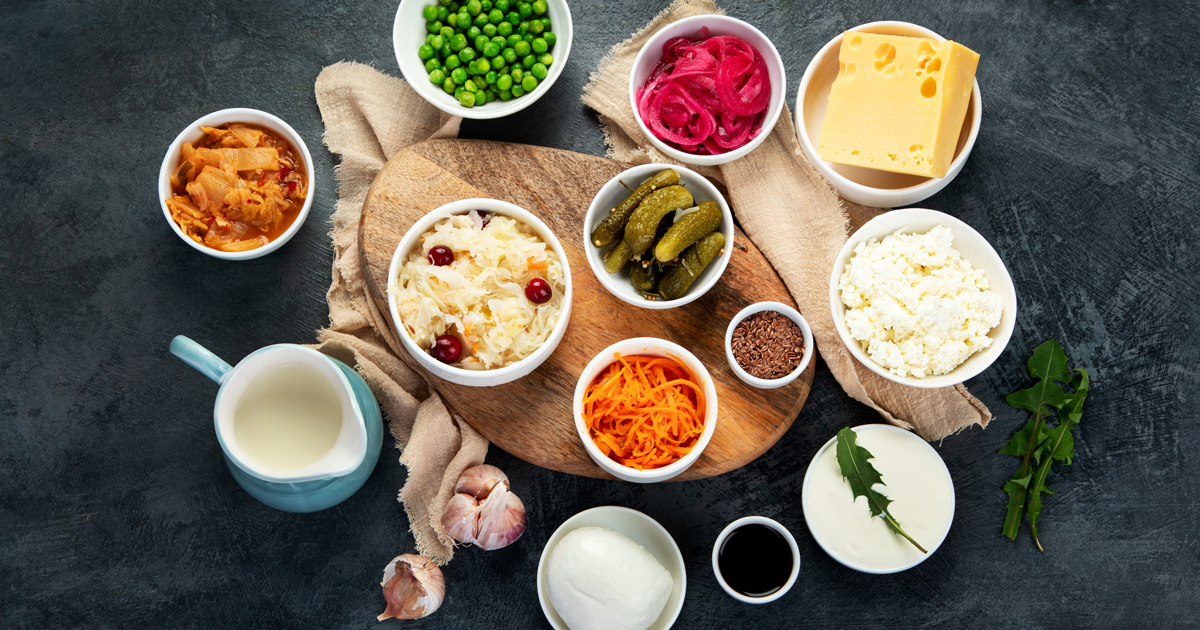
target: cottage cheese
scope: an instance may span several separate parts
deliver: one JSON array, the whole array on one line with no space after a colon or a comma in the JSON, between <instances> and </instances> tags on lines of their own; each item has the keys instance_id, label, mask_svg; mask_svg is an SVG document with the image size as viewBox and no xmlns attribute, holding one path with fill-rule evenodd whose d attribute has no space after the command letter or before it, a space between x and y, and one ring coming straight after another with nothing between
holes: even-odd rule
<instances>
[{"instance_id":1,"label":"cottage cheese","mask_svg":"<svg viewBox=\"0 0 1200 630\"><path fill-rule=\"evenodd\" d=\"M953 236L949 228L939 225L924 234L903 233L899 230L881 240L871 239L858 245L844 269L839 284L842 302L846 305L845 322L850 332L871 359L896 375L920 378L948 373L976 352L990 347L993 341L987 334L1001 321L1002 307L1001 298L991 291L983 270L977 270L952 247Z\"/></svg>"}]
</instances>

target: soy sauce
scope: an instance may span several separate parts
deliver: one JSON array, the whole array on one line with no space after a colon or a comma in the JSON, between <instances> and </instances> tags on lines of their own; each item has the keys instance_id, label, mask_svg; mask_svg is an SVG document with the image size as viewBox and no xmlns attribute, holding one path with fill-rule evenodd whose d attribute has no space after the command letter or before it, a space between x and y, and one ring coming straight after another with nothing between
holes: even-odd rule
<instances>
[{"instance_id":1,"label":"soy sauce","mask_svg":"<svg viewBox=\"0 0 1200 630\"><path fill-rule=\"evenodd\" d=\"M789 579L793 566L792 552L786 539L773 528L759 524L748 524L733 530L725 540L718 552L718 566L722 577L732 589L748 597L765 597L781 589Z\"/></svg>"}]
</instances>

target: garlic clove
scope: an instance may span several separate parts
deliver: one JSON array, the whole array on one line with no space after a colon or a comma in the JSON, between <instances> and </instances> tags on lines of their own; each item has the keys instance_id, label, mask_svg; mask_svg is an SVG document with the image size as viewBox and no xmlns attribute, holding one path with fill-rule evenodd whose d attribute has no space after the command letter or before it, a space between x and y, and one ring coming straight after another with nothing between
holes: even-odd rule
<instances>
[{"instance_id":1,"label":"garlic clove","mask_svg":"<svg viewBox=\"0 0 1200 630\"><path fill-rule=\"evenodd\" d=\"M421 555L405 554L396 557L385 568L381 584L386 603L386 610L376 618L380 621L391 618L410 619L421 618L433 613L440 607L445 595L445 581L441 570L429 559Z\"/></svg>"},{"instance_id":2,"label":"garlic clove","mask_svg":"<svg viewBox=\"0 0 1200 630\"><path fill-rule=\"evenodd\" d=\"M485 500L497 484L503 483L506 487L510 487L509 481L506 475L496 467L484 464L472 467L463 472L456 485L455 492L472 496L481 501Z\"/></svg>"},{"instance_id":3,"label":"garlic clove","mask_svg":"<svg viewBox=\"0 0 1200 630\"><path fill-rule=\"evenodd\" d=\"M475 537L475 544L486 551L502 548L511 544L521 537L526 527L526 513L523 503L516 495L509 491L506 484L497 484L487 499L481 503L480 508L478 532Z\"/></svg>"},{"instance_id":4,"label":"garlic clove","mask_svg":"<svg viewBox=\"0 0 1200 630\"><path fill-rule=\"evenodd\" d=\"M479 519L480 505L474 498L466 494L457 494L448 502L441 519L441 523L448 536L461 543L473 543L479 530Z\"/></svg>"}]
</instances>

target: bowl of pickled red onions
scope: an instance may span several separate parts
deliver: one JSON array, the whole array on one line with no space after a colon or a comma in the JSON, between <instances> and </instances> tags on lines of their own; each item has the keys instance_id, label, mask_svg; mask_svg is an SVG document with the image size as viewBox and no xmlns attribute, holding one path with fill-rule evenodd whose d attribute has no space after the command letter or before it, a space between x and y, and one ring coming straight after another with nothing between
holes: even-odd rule
<instances>
[{"instance_id":1,"label":"bowl of pickled red onions","mask_svg":"<svg viewBox=\"0 0 1200 630\"><path fill-rule=\"evenodd\" d=\"M743 157L759 145L774 127L783 108L786 89L784 67L777 49L759 30L743 21L721 15L703 15L683 19L668 25L651 37L635 58L630 77L630 98L635 117L643 133L660 152L681 162L699 165L718 165Z\"/></svg>"}]
</instances>

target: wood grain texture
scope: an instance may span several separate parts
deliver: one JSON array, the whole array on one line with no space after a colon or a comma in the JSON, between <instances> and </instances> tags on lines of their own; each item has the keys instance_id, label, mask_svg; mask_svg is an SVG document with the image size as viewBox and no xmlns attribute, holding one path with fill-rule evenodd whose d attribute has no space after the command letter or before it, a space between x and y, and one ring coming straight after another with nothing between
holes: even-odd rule
<instances>
[{"instance_id":1,"label":"wood grain texture","mask_svg":"<svg viewBox=\"0 0 1200 630\"><path fill-rule=\"evenodd\" d=\"M360 246L368 288L382 311L387 312L386 276L395 248L409 227L424 214L451 201L477 196L506 200L537 214L556 234L569 258L574 291L571 319L565 337L550 358L533 373L513 383L491 388L462 387L430 376L449 405L488 439L511 454L537 465L567 473L601 478L608 477L586 454L572 420L572 396L582 370L595 355L615 341L636 336L660 337L687 347L704 363L714 379L719 401L718 427L699 461L676 480L706 478L743 466L761 455L782 436L802 408L812 383L815 361L794 383L776 390L760 390L744 384L731 372L724 350L724 335L730 319L745 306L765 299L795 305L775 271L739 229L735 235L735 252L720 281L703 297L681 308L653 311L626 304L607 292L592 273L583 250L583 223L587 208L600 187L629 165L597 157L532 146L469 140L440 140L419 144L395 156L378 175L367 197L360 229Z\"/></svg>"}]
</instances>

